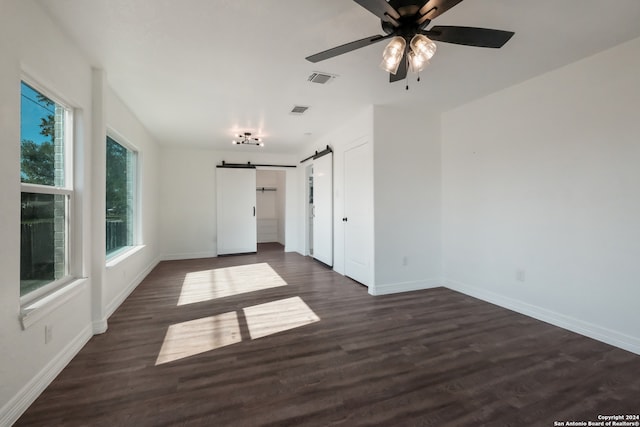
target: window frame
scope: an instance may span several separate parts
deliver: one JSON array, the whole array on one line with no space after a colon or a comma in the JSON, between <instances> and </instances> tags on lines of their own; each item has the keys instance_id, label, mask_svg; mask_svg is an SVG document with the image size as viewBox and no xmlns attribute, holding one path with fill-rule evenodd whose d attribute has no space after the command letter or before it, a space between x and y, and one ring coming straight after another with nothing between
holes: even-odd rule
<instances>
[{"instance_id":1,"label":"window frame","mask_svg":"<svg viewBox=\"0 0 640 427\"><path fill-rule=\"evenodd\" d=\"M53 91L48 89L29 76L22 73L20 80L20 94L22 98L22 84L25 84L49 99L64 109L64 140L63 157L64 182L63 186L24 183L20 177L20 194L27 193L58 195L66 196L65 235L65 262L65 271L63 276L45 284L23 295L20 290L19 302L21 306L25 306L71 284L77 279L77 268L78 264L76 242L76 194L74 178L75 164L74 150L76 141L76 137L74 120L77 110ZM22 113L19 118L22 124ZM22 166L18 167L22 174ZM23 140L21 135L19 143Z\"/></svg>"},{"instance_id":2,"label":"window frame","mask_svg":"<svg viewBox=\"0 0 640 427\"><path fill-rule=\"evenodd\" d=\"M105 169L106 167L106 149L107 139L110 139L133 154L133 164L131 168L131 176L134 181L131 186L132 196L131 208L133 209L131 216L132 223L131 240L131 244L122 247L107 254L105 246L105 259L107 268L115 265L131 254L137 252L143 245L141 237L140 222L140 163L141 153L137 147L121 134L110 127L107 127L105 142ZM106 228L106 203L105 206L105 220L104 225ZM107 184L105 171L105 192ZM105 244L106 242L106 230L105 232Z\"/></svg>"}]
</instances>

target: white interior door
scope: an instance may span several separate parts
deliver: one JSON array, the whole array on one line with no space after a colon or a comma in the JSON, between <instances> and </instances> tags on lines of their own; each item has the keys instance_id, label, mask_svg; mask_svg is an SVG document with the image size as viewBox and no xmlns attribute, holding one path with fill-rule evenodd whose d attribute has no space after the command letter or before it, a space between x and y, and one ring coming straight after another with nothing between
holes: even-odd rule
<instances>
[{"instance_id":1,"label":"white interior door","mask_svg":"<svg viewBox=\"0 0 640 427\"><path fill-rule=\"evenodd\" d=\"M252 168L217 168L217 249L219 255L252 252L257 252L256 203L256 170Z\"/></svg>"},{"instance_id":2,"label":"white interior door","mask_svg":"<svg viewBox=\"0 0 640 427\"><path fill-rule=\"evenodd\" d=\"M373 254L372 245L372 226L373 222L372 207L372 187L370 145L366 143L345 151L344 168L344 206L345 212L343 217L345 245L345 275L365 285L369 286L371 278L371 263Z\"/></svg>"},{"instance_id":3,"label":"white interior door","mask_svg":"<svg viewBox=\"0 0 640 427\"><path fill-rule=\"evenodd\" d=\"M333 157L331 153L313 160L313 204L312 208L313 222L313 257L318 260L330 266L334 265L333 264Z\"/></svg>"}]
</instances>

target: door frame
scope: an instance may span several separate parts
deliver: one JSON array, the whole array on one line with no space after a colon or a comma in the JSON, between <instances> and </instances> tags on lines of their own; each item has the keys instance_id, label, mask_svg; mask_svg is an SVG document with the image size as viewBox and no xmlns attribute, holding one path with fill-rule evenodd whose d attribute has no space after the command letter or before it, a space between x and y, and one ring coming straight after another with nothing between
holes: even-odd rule
<instances>
[{"instance_id":1,"label":"door frame","mask_svg":"<svg viewBox=\"0 0 640 427\"><path fill-rule=\"evenodd\" d=\"M309 183L313 173L313 163L308 163L304 168L304 201L303 199L304 207L304 242L303 255L308 256L312 256L311 251L312 239L310 225L312 221L311 217L310 202L309 204L310 196L310 187Z\"/></svg>"},{"instance_id":2,"label":"door frame","mask_svg":"<svg viewBox=\"0 0 640 427\"><path fill-rule=\"evenodd\" d=\"M284 216L285 232L284 234L285 238L284 251L287 252L297 251L298 225L297 224L298 219L296 202L298 197L296 184L298 177L297 167L275 166L267 166L255 165L256 170L272 170L285 172L285 218Z\"/></svg>"}]
</instances>

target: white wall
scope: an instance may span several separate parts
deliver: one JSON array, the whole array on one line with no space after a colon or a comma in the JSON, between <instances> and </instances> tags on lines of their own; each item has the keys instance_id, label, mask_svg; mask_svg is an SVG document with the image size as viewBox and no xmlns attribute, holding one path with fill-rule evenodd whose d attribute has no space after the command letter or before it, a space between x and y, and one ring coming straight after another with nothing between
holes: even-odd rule
<instances>
[{"instance_id":1,"label":"white wall","mask_svg":"<svg viewBox=\"0 0 640 427\"><path fill-rule=\"evenodd\" d=\"M376 106L374 110L374 166L375 230L375 294L392 293L438 286L442 284L441 232L440 115L431 115L422 109L382 107Z\"/></svg>"},{"instance_id":2,"label":"white wall","mask_svg":"<svg viewBox=\"0 0 640 427\"><path fill-rule=\"evenodd\" d=\"M296 252L303 253L305 246L299 246L299 229L304 222L304 218L298 216L298 207L305 192L299 192L298 179L298 167L294 169L293 168L287 169L284 175L284 186L285 190L284 205L284 233L283 240L279 242L284 245L285 252Z\"/></svg>"},{"instance_id":3,"label":"white wall","mask_svg":"<svg viewBox=\"0 0 640 427\"><path fill-rule=\"evenodd\" d=\"M91 70L88 64L37 6L30 0L7 0L2 2L0 17L0 126L0 145L2 152L0 159L0 240L0 360L0 425L10 425L29 405L92 334L89 280L65 304L50 312L26 330L22 330L19 319L20 309L19 293L20 275L20 89L21 72L27 72L31 78L74 107L81 110L85 118L91 116ZM87 172L81 170L76 176L76 204L80 228L92 222L89 214L90 198L83 181ZM76 124L78 151L83 156L80 160L89 164L91 122L82 119ZM83 272L90 273L88 247L83 250ZM53 338L48 344L44 343L44 325L52 326Z\"/></svg>"},{"instance_id":4,"label":"white wall","mask_svg":"<svg viewBox=\"0 0 640 427\"><path fill-rule=\"evenodd\" d=\"M640 84L640 38L446 113L443 117L444 270L449 286L636 352L640 354L640 262ZM517 280L517 270L522 270L524 281Z\"/></svg>"},{"instance_id":5,"label":"white wall","mask_svg":"<svg viewBox=\"0 0 640 427\"><path fill-rule=\"evenodd\" d=\"M247 147L250 151L243 152L239 151L228 152L204 149L163 147L160 153L161 216L162 240L162 254L165 259L181 259L210 257L217 256L216 201L216 192L215 169L223 160L229 163L243 163L250 162L257 164L297 165L300 161L296 156L259 153L258 148ZM286 210L289 214L297 204L297 187L289 185L290 180L295 179L296 168L288 168L286 172ZM297 227L297 217L286 216L285 251L297 251L296 238L294 231Z\"/></svg>"},{"instance_id":6,"label":"white wall","mask_svg":"<svg viewBox=\"0 0 640 427\"><path fill-rule=\"evenodd\" d=\"M214 154L207 150L197 149L183 149L162 147L160 151L160 170L161 200L160 207L162 235L161 251L165 259L194 258L216 256L216 203Z\"/></svg>"},{"instance_id":7,"label":"white wall","mask_svg":"<svg viewBox=\"0 0 640 427\"><path fill-rule=\"evenodd\" d=\"M2 0L0 4L0 109L0 144L2 151L0 158L0 239L0 399L0 425L11 425L28 407L91 337L96 320L106 327L106 314L116 308L124 291L140 278L158 257L157 232L157 163L155 143L127 109L109 90L103 73L92 69L91 65L33 0ZM19 299L20 267L20 81L23 75L74 108L75 220L73 248L79 250L77 271L78 277L87 277L65 298L56 299L59 304L47 304L36 312L37 321L23 331L19 318L21 308ZM106 273L104 262L104 233L96 232L104 228L104 183L94 179L104 177L104 126L106 122L139 148L143 157L141 177L143 185L141 206L145 249ZM52 341L44 343L44 326L52 327ZM92 294L102 296L92 300Z\"/></svg>"},{"instance_id":8,"label":"white wall","mask_svg":"<svg viewBox=\"0 0 640 427\"><path fill-rule=\"evenodd\" d=\"M159 212L159 146L149 133L113 90L107 87L106 106L106 124L111 136L119 142L128 144L138 152L138 210L137 221L141 228L137 231L139 242L142 246L139 250L116 263L110 263L105 272L104 297L104 305L107 318L119 306L160 260ZM95 249L96 253L104 254L105 242L101 240ZM105 212L103 209L99 220L103 224ZM104 191L98 196L103 200Z\"/></svg>"},{"instance_id":9,"label":"white wall","mask_svg":"<svg viewBox=\"0 0 640 427\"><path fill-rule=\"evenodd\" d=\"M276 195L276 216L278 220L278 235L277 242L285 246L286 236L286 217L287 213L286 208L286 171L274 171L276 174L276 186L277 190Z\"/></svg>"},{"instance_id":10,"label":"white wall","mask_svg":"<svg viewBox=\"0 0 640 427\"><path fill-rule=\"evenodd\" d=\"M371 271L369 283L369 292L375 295L428 288L442 284L441 225L440 119L438 115L431 116L422 110L375 106L366 109L345 122L342 126L309 146L301 155L308 155L329 145L334 149L334 270L344 275L344 223L340 220L344 215L344 152L355 144L366 142L372 145L370 162L373 170L369 198L371 205L371 241L364 246L371 248ZM302 167L298 178L303 195L307 177ZM299 215L304 218L306 200L301 200ZM301 227L301 247L304 247L305 228ZM312 164L310 159L305 165Z\"/></svg>"},{"instance_id":11,"label":"white wall","mask_svg":"<svg viewBox=\"0 0 640 427\"><path fill-rule=\"evenodd\" d=\"M334 228L334 251L333 255L334 263L333 268L336 272L344 274L344 224L341 219L344 215L344 200L343 196L344 184L344 153L352 144L365 141L373 145L373 107L367 107L350 118L345 120L344 124L328 134L309 144L298 153L302 160L317 151L323 151L328 144L334 151L333 160ZM304 253L306 234L306 212L308 201L305 197L307 184L306 167L313 162L309 160L299 167L297 181L298 193L302 195L299 200L297 216L300 220L298 231L300 252ZM371 281L367 285L374 284L373 259L373 227L371 233L371 241L369 245L371 249ZM369 202L371 206L371 222L373 226L373 180L371 180L371 188L367 190Z\"/></svg>"}]
</instances>

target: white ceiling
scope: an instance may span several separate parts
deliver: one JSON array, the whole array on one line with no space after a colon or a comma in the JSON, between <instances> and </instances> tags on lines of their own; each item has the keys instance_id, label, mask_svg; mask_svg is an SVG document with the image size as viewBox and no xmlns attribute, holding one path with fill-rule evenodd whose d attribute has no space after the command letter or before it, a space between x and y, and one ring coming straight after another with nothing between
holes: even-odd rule
<instances>
[{"instance_id":1,"label":"white ceiling","mask_svg":"<svg viewBox=\"0 0 640 427\"><path fill-rule=\"evenodd\" d=\"M436 19L432 24L474 26L515 31L515 35L502 49L494 50L438 43L438 50L418 84L410 74L410 90L406 91L404 82L388 84L388 75L378 68L384 42L315 64L307 62L304 57L335 46L382 32L377 18L351 0L38 0L53 18L80 47L95 66L105 69L111 86L157 139L164 145L185 145L242 150L263 150L267 152L297 152L301 145L326 133L365 105L408 105L429 112L443 111L640 36L640 0L466 0ZM233 147L230 142L234 134L245 131L264 136L266 147ZM310 84L306 79L314 70L339 75L329 85ZM311 107L303 117L288 114L294 104Z\"/></svg>"}]
</instances>

